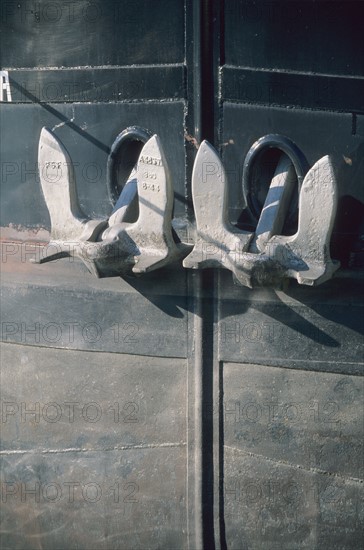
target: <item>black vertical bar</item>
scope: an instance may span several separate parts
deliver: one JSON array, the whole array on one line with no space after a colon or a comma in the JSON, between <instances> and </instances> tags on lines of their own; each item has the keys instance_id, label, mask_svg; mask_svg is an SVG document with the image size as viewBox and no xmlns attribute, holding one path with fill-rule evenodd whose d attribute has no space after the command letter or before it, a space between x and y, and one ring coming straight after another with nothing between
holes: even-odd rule
<instances>
[{"instance_id":1,"label":"black vertical bar","mask_svg":"<svg viewBox=\"0 0 364 550\"><path fill-rule=\"evenodd\" d=\"M201 79L201 138L206 139L213 143L215 135L214 134L215 118L214 113L215 109L214 70L214 35L213 31L214 27L213 19L214 7L214 0L201 0L201 24L200 28L201 36L201 65L200 69Z\"/></svg>"},{"instance_id":2,"label":"black vertical bar","mask_svg":"<svg viewBox=\"0 0 364 550\"><path fill-rule=\"evenodd\" d=\"M189 286L192 296L193 326L194 404L194 469L195 477L194 500L194 550L215 549L214 510L213 409L214 340L213 331L215 312L214 287L214 270L199 270L189 275ZM189 175L198 145L205 139L213 143L215 139L215 124L214 57L213 15L216 2L212 0L187 0L187 12L192 13L192 21L186 21L187 36L192 36L192 43L186 43L187 60L187 89L190 100L186 118L186 132L195 139L194 146L186 145L188 164L190 161ZM188 185L186 194L192 199ZM192 208L189 216L193 218Z\"/></svg>"},{"instance_id":3,"label":"black vertical bar","mask_svg":"<svg viewBox=\"0 0 364 550\"><path fill-rule=\"evenodd\" d=\"M201 393L201 405L200 412L202 453L201 458L201 492L202 504L203 548L211 550L215 549L214 516L214 467L213 452L214 448L213 431L213 391L214 333L213 329L214 323L214 270L202 270L200 274L200 289L199 316L201 320L201 351L202 355L200 367ZM200 60L199 67L200 89L200 142L205 139L213 143L215 135L215 121L214 108L215 104L214 81L213 17L214 5L214 0L200 0Z\"/></svg>"}]
</instances>

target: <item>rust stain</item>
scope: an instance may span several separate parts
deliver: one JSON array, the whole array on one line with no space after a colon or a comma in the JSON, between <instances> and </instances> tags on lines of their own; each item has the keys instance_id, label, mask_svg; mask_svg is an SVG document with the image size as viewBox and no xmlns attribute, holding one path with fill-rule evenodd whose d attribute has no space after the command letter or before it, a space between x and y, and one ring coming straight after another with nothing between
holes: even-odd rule
<instances>
[{"instance_id":1,"label":"rust stain","mask_svg":"<svg viewBox=\"0 0 364 550\"><path fill-rule=\"evenodd\" d=\"M184 137L187 142L192 143L193 146L197 149L198 149L200 144L199 143L196 138L191 135L186 133Z\"/></svg>"},{"instance_id":2,"label":"rust stain","mask_svg":"<svg viewBox=\"0 0 364 550\"><path fill-rule=\"evenodd\" d=\"M9 226L0 228L0 245L1 269L2 273L9 273L13 272L20 273L29 273L34 272L35 264L30 261L31 258L36 259L40 257L42 248L48 245L50 237L49 231L44 228L28 228L20 225L10 224Z\"/></svg>"},{"instance_id":3,"label":"rust stain","mask_svg":"<svg viewBox=\"0 0 364 550\"><path fill-rule=\"evenodd\" d=\"M49 242L50 238L50 232L46 229L41 227L33 228L28 228L20 225L10 224L8 226L0 228L0 242L17 243L25 243L30 244L33 242L38 245L45 245Z\"/></svg>"}]
</instances>

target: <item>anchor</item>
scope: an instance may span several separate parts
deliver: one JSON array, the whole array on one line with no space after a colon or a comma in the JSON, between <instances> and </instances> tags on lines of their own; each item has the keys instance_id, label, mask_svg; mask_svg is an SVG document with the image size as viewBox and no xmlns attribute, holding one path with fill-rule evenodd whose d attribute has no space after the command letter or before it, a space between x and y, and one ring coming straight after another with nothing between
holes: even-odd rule
<instances>
[{"instance_id":1,"label":"anchor","mask_svg":"<svg viewBox=\"0 0 364 550\"><path fill-rule=\"evenodd\" d=\"M297 163L292 161L286 154L282 155L269 189L255 232L239 230L229 222L227 208L227 177L222 163L216 151L207 141L203 141L196 156L192 177L192 195L195 212L197 237L193 251L182 261L185 267L194 269L213 267L221 267L229 269L238 283L251 288L258 286L280 286L285 279L292 278L305 285L318 285L331 278L341 264L330 258L329 246L337 205L337 190L333 162L330 156L325 156L315 163L302 180L299 196L299 205L298 228L296 234L290 236L280 235L285 219L295 179L294 169ZM259 142L252 147L253 152L258 149ZM207 166L213 166L214 170L208 171Z\"/></svg>"},{"instance_id":2,"label":"anchor","mask_svg":"<svg viewBox=\"0 0 364 550\"><path fill-rule=\"evenodd\" d=\"M145 273L164 266L186 255L191 248L181 243L175 243L172 232L173 185L164 153L158 136L154 135L143 146L136 165L132 171L108 220L90 218L82 211L78 200L73 165L70 157L64 146L51 130L43 127L40 138L38 157L41 184L51 221L51 240L36 263L42 263L65 257L79 257L90 271L98 277L105 277ZM139 216L135 223L127 222L129 209L138 193Z\"/></svg>"}]
</instances>

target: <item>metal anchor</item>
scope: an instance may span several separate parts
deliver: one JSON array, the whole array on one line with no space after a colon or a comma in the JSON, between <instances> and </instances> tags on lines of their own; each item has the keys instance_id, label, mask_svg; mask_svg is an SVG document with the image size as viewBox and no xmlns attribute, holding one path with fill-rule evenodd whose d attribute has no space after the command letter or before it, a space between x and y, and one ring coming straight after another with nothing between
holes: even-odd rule
<instances>
[{"instance_id":1,"label":"metal anchor","mask_svg":"<svg viewBox=\"0 0 364 550\"><path fill-rule=\"evenodd\" d=\"M231 270L238 276L239 267L236 261L236 256L247 250L253 234L236 228L227 220L227 195L226 176L224 168L216 151L207 141L203 141L197 153L192 174L192 194L195 213L197 234L195 245L192 251L183 261L184 267L195 269L213 267L225 267Z\"/></svg>"},{"instance_id":2,"label":"metal anchor","mask_svg":"<svg viewBox=\"0 0 364 550\"><path fill-rule=\"evenodd\" d=\"M239 283L249 287L268 285L277 286L286 278L295 278L299 284L316 285L328 280L339 266L339 262L331 260L329 250L330 240L337 204L337 194L335 177L332 162L329 156L323 157L310 169L304 178L299 197L299 218L297 234L290 236L279 235L284 222L293 185L293 167L290 161L285 155L281 158L274 176L256 229L255 234L239 230L231 226L227 218L227 181L225 171L217 152L208 142L204 141L201 145L196 157L192 178L192 193L196 219L197 239L194 249L183 261L183 265L190 268L223 267L230 269Z\"/></svg>"},{"instance_id":3,"label":"metal anchor","mask_svg":"<svg viewBox=\"0 0 364 550\"><path fill-rule=\"evenodd\" d=\"M43 127L40 138L38 158L41 184L51 220L51 239L37 263L42 263L62 257L73 256L79 257L91 272L100 277L123 275L132 273L139 274L159 268L185 255L188 249L183 244L175 244L172 233L173 186L164 154L158 136L154 135L145 144L141 152L136 166L132 171L109 220L89 219L80 208L76 191L73 165L68 153L61 143L49 129ZM126 223L128 208L135 196L138 191L139 217L135 223Z\"/></svg>"}]
</instances>

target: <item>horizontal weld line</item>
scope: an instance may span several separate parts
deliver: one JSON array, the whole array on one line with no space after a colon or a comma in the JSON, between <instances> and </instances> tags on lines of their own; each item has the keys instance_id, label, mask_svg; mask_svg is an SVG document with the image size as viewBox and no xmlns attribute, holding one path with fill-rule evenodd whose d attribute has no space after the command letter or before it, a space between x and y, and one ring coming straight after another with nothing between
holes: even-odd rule
<instances>
[{"instance_id":1,"label":"horizontal weld line","mask_svg":"<svg viewBox=\"0 0 364 550\"><path fill-rule=\"evenodd\" d=\"M104 290L100 291L100 287L95 287L90 280L88 286L76 287L72 281L68 281L65 283L63 278L58 284L56 281L48 284L42 282L37 284L27 283L22 280L14 283L14 279L11 281L2 281L2 290L9 289L17 291L21 288L26 291L33 292L42 291L46 288L55 291L55 290L69 297L71 295L78 298L88 297L91 289L92 291L96 290L103 293L104 299L112 299L116 296L125 295L135 295L134 289L128 289L128 287L121 291L114 289ZM185 294L167 293L158 292L158 293L151 292L147 294L150 297L167 297L184 298L189 297ZM4 278L5 271L1 274ZM42 264L32 264L37 266ZM99 281L96 277L94 281ZM5 294L4 296L5 300L7 297ZM13 274L13 272L7 272L9 273Z\"/></svg>"},{"instance_id":2,"label":"horizontal weld line","mask_svg":"<svg viewBox=\"0 0 364 550\"><path fill-rule=\"evenodd\" d=\"M55 71L62 71L97 70L116 70L123 69L127 70L132 69L137 69L180 68L184 67L186 63L182 63L158 64L142 64L120 65L112 65L90 66L58 67L57 66L37 67L9 67L1 69L10 73L15 73L18 71L36 72Z\"/></svg>"},{"instance_id":3,"label":"horizontal weld line","mask_svg":"<svg viewBox=\"0 0 364 550\"><path fill-rule=\"evenodd\" d=\"M115 101L101 100L101 101L96 99L92 101L88 100L83 101L79 100L65 100L61 98L57 100L47 101L37 101L37 102L29 100L30 101L12 101L0 102L3 105L24 105L37 104L41 105L64 104L88 104L92 105L109 104L120 104L141 103L145 104L149 102L158 103L168 103L179 102L187 99L182 95L178 97L158 98L146 98L141 96L140 98L127 100L128 99Z\"/></svg>"},{"instance_id":4,"label":"horizontal weld line","mask_svg":"<svg viewBox=\"0 0 364 550\"><path fill-rule=\"evenodd\" d=\"M26 245L31 246L35 248L41 248L46 246L49 245L49 241L34 241L36 240L31 241L19 239L12 238L12 239L4 237L0 237L0 244L7 244ZM7 262L3 262L1 263L5 263ZM36 238L35 236L34 239Z\"/></svg>"},{"instance_id":5,"label":"horizontal weld line","mask_svg":"<svg viewBox=\"0 0 364 550\"><path fill-rule=\"evenodd\" d=\"M186 359L186 355L181 355L177 356L173 355L159 355L147 353L135 352L134 350L129 352L128 350L120 351L120 349L85 349L65 347L60 347L52 345L46 346L38 343L34 344L22 342L0 340L0 344L8 344L18 346L26 346L30 348L39 348L47 350L58 350L67 352L82 353L107 354L118 354L123 356L128 355L139 357L145 357L162 359L174 359L178 360L182 359ZM135 347L134 343L131 342L130 345ZM115 343L116 346L119 343ZM107 365L104 366L107 368Z\"/></svg>"},{"instance_id":6,"label":"horizontal weld line","mask_svg":"<svg viewBox=\"0 0 364 550\"><path fill-rule=\"evenodd\" d=\"M364 77L361 75L349 75L337 74L313 72L292 70L288 69L282 69L264 68L254 67L235 65L227 65L222 66L222 72L224 69L233 70L240 70L256 72L264 72L276 74L289 75L295 75L315 77L336 78L349 79L364 80Z\"/></svg>"},{"instance_id":7,"label":"horizontal weld line","mask_svg":"<svg viewBox=\"0 0 364 550\"><path fill-rule=\"evenodd\" d=\"M259 107L264 108L268 107L271 108L277 108L284 109L286 104L292 106L292 103L287 102L283 101L280 103L275 102L269 103L262 100L257 101L242 99L231 98L224 94L221 99L222 103L227 103L235 105L251 105L255 107ZM304 111L320 111L330 113L353 114L353 109L349 107L347 109L321 106L319 107L315 106L311 107L301 105L297 106L293 104L295 106L295 110ZM363 111L359 110L354 110L357 114L361 115Z\"/></svg>"},{"instance_id":8,"label":"horizontal weld line","mask_svg":"<svg viewBox=\"0 0 364 550\"><path fill-rule=\"evenodd\" d=\"M293 363L298 362L302 362L306 363L308 361L304 359L294 359L290 360L289 365L285 365L283 362L278 363L279 357L276 364L267 364L265 359L259 358L254 357L254 361L260 361L260 363L253 363L259 366L264 366L269 368L273 368L277 369L282 368L290 370L297 370L296 366L288 366ZM343 369L334 369L325 369L324 373L328 374L345 375L358 377L363 378L363 372L348 372ZM219 358L224 363L231 363L237 365L243 365L243 366L252 364L252 362L247 359L243 360L239 360ZM348 365L352 367L363 367L363 363L347 362L341 361L337 364L344 365ZM318 373L316 369L305 367L307 368L298 367L300 372ZM318 361L309 359L309 363L328 363L332 364L330 361Z\"/></svg>"},{"instance_id":9,"label":"horizontal weld line","mask_svg":"<svg viewBox=\"0 0 364 550\"><path fill-rule=\"evenodd\" d=\"M364 367L364 363L358 362L347 362L340 360L339 360L337 364L349 365L351 366L360 367ZM331 361L327 360L318 360L310 359L309 362L312 363L328 363ZM235 361L227 359L223 359L224 363L225 362L240 364L245 364L243 361L243 363L239 360L240 361ZM297 359L293 358L288 361L292 362L307 362L307 359ZM264 359L265 358L254 357L254 361L263 361ZM277 365L276 368L280 368L280 365ZM224 345L227 342L223 342ZM305 370L309 370L311 369L307 369ZM251 363L246 363L249 364ZM266 365L269 366L271 365Z\"/></svg>"},{"instance_id":10,"label":"horizontal weld line","mask_svg":"<svg viewBox=\"0 0 364 550\"><path fill-rule=\"evenodd\" d=\"M342 475L337 473L331 472L317 468L307 468L301 465L291 463L287 461L281 460L276 460L272 458L262 455L254 453L226 445L224 445L225 448L241 454L243 454L253 458L257 458L261 459L265 461L271 462L277 465L282 465L291 467L295 469L301 470L307 472L319 474L337 478L346 481L351 481L357 483L363 484L364 480L360 478L351 477Z\"/></svg>"},{"instance_id":11,"label":"horizontal weld line","mask_svg":"<svg viewBox=\"0 0 364 550\"><path fill-rule=\"evenodd\" d=\"M78 448L56 449L40 449L24 450L0 451L0 455L5 455L3 456L12 455L39 454L48 454L69 453L73 453L77 452L81 453L98 452L120 451L123 450L146 449L173 448L177 448L186 447L187 443L183 442L177 443L146 444L134 445L128 445L116 447L108 447L96 449Z\"/></svg>"}]
</instances>

